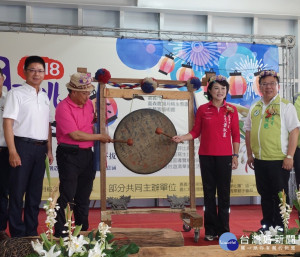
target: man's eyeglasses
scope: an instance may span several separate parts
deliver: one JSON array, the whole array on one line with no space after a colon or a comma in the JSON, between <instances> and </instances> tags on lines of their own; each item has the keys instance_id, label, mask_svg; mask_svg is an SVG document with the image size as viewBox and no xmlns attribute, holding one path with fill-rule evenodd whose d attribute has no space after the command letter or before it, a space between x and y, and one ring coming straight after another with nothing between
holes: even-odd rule
<instances>
[{"instance_id":1,"label":"man's eyeglasses","mask_svg":"<svg viewBox=\"0 0 300 257\"><path fill-rule=\"evenodd\" d=\"M41 74L45 72L45 70L39 70L31 69L27 69L28 72L32 74L37 73L37 74Z\"/></svg>"},{"instance_id":2,"label":"man's eyeglasses","mask_svg":"<svg viewBox=\"0 0 300 257\"><path fill-rule=\"evenodd\" d=\"M262 83L261 86L266 87L268 86L275 87L278 83L274 81L272 82L266 83Z\"/></svg>"}]
</instances>

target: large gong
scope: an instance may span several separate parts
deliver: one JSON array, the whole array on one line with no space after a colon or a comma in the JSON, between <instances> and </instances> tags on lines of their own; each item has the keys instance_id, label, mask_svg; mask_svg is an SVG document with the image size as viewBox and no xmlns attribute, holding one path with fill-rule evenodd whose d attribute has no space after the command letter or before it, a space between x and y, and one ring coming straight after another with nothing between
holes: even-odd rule
<instances>
[{"instance_id":1,"label":"large gong","mask_svg":"<svg viewBox=\"0 0 300 257\"><path fill-rule=\"evenodd\" d=\"M122 119L115 130L114 139L117 140L124 140L133 139L133 145L115 142L114 145L115 151L120 161L125 167L134 172L140 174L151 174L165 167L172 159L176 151L177 144L168 137L162 134L157 134L155 129L161 128L164 133L170 136L174 136L177 134L174 126L167 116L158 111L151 109L140 109L129 114Z\"/></svg>"}]
</instances>

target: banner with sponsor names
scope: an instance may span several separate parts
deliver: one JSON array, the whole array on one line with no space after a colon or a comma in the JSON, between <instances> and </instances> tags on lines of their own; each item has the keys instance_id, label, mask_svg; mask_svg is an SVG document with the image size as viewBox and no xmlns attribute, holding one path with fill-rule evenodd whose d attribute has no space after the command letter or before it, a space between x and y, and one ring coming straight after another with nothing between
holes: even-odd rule
<instances>
[{"instance_id":1,"label":"banner with sponsor names","mask_svg":"<svg viewBox=\"0 0 300 257\"><path fill-rule=\"evenodd\" d=\"M195 76L202 80L204 86L207 73L213 72L227 77L231 85L227 101L235 105L239 111L241 140L239 168L233 171L231 190L231 196L256 196L257 194L253 171L249 167L246 173L246 151L244 139L243 123L252 102L259 100L258 80L255 74L258 70L271 69L278 71L278 47L271 45L210 42L149 40L131 39L100 38L58 35L47 35L24 33L1 32L1 45L0 66L5 74L4 89L8 91L15 87L21 86L24 81L23 68L25 57L31 55L38 55L44 58L46 65L45 79L42 85L50 100L52 117L55 118L55 109L58 103L68 95L65 85L70 80L70 75L76 72L78 67L85 67L93 76L98 69L103 68L108 70L113 78L137 78L142 79L148 77L166 80L186 80L187 76ZM188 142L178 145L173 159L162 169L152 174L144 175L134 173L126 168L117 158L113 144L107 144L107 197L118 197L122 195L129 195L133 198L165 198L169 195L189 196L189 167ZM140 98L130 99L111 98L107 99L108 111L107 115L109 119L107 131L112 138L120 121L127 115L136 110L143 108L148 108L156 110L167 116L174 125L178 134L184 134L188 132L188 102L183 100L166 100L156 96L146 95ZM196 198L203 196L202 185L198 155L199 140L196 139L195 147ZM205 87L201 87L195 94L195 108L207 102ZM91 199L100 199L100 171L97 172ZM55 159L50 168L53 186L58 180L58 169ZM53 154L56 155L55 120L52 125L53 139ZM43 199L48 198L50 189L45 178L43 194ZM164 89L176 91L187 89L183 88ZM99 161L98 153L95 157Z\"/></svg>"}]
</instances>

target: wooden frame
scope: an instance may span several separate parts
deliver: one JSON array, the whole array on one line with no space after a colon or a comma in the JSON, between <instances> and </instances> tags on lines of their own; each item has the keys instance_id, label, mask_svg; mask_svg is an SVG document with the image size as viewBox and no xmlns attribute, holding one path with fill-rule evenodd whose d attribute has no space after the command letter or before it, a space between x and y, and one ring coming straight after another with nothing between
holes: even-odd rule
<instances>
[{"instance_id":1,"label":"wooden frame","mask_svg":"<svg viewBox=\"0 0 300 257\"><path fill-rule=\"evenodd\" d=\"M194 96L193 91L181 91L159 90L159 84L160 85L184 85L187 83L183 81L161 80L157 80L158 84L158 89L151 94L147 94L139 89L121 89L107 88L104 83L99 83L100 97L100 133L106 131L106 103L105 98L132 98L137 95L156 95L162 96L163 99L188 100L188 129L191 130L194 122ZM170 208L166 209L161 208L159 209L134 209L118 211L120 210L107 210L106 205L106 148L104 143L100 143L100 182L101 190L100 188L101 196L101 220L111 226L111 215L114 214L146 213L163 212L182 212L182 210L175 210ZM196 212L195 189L195 167L194 146L194 142L192 139L189 143L189 174L190 196L190 209L184 209L187 211ZM116 83L141 83L143 79L113 78L109 82Z\"/></svg>"}]
</instances>

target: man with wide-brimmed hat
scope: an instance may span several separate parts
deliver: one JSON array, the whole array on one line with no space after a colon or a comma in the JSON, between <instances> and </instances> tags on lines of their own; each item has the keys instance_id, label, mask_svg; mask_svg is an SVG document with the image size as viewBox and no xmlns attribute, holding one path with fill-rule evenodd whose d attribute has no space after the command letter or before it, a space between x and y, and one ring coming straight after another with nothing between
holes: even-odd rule
<instances>
[{"instance_id":1,"label":"man with wide-brimmed hat","mask_svg":"<svg viewBox=\"0 0 300 257\"><path fill-rule=\"evenodd\" d=\"M280 97L279 93L279 74L272 70L261 71L259 78L259 88L262 94L261 99L253 104L250 109L244 125L246 133L246 143L248 159L247 163L255 172L257 190L261 197L261 203L263 218L261 221L261 227L260 231L268 230L270 226L280 226L283 231L283 222L281 216L279 207L280 201L277 193L283 190L288 194L288 183L291 169L293 168L293 158L297 144L300 123L299 123L295 107L288 101Z\"/></svg>"},{"instance_id":2,"label":"man with wide-brimmed hat","mask_svg":"<svg viewBox=\"0 0 300 257\"><path fill-rule=\"evenodd\" d=\"M66 223L64 210L69 202L74 212L75 222L76 225L82 225L82 230L85 231L88 229L89 198L91 193L96 172L93 166L93 155L92 148L95 141L100 141L107 144L111 139L109 135L105 134L93 134L93 123L95 111L92 102L89 98L91 93L94 89L90 73L83 73L77 72L71 76L70 81L66 86L69 92L68 96L57 105L55 118L56 120L56 134L58 146L56 153L59 174L60 184L59 188L60 196L57 201L60 207L57 213L57 222L55 225L55 237L66 236L61 232L66 230L65 223Z\"/></svg>"}]
</instances>

